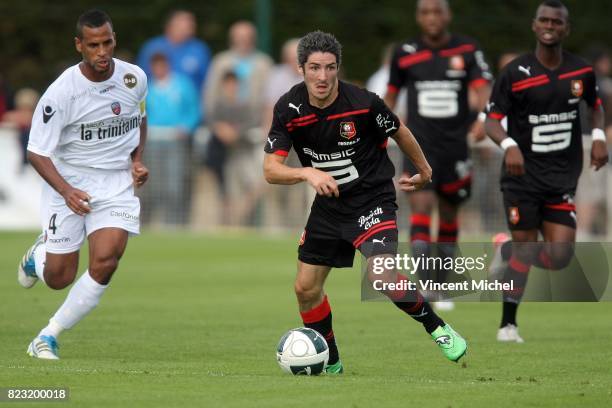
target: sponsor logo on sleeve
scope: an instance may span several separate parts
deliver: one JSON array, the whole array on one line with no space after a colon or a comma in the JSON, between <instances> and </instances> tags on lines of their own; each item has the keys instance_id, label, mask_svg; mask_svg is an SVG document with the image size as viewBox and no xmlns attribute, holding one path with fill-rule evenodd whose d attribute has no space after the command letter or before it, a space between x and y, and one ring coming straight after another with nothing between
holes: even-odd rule
<instances>
[{"instance_id":1,"label":"sponsor logo on sleeve","mask_svg":"<svg viewBox=\"0 0 612 408\"><path fill-rule=\"evenodd\" d=\"M135 87L137 84L137 80L136 76L131 73L128 73L124 75L123 79L125 86L131 89Z\"/></svg>"},{"instance_id":2,"label":"sponsor logo on sleeve","mask_svg":"<svg viewBox=\"0 0 612 408\"><path fill-rule=\"evenodd\" d=\"M46 105L44 106L43 107L43 123L45 123L45 124L53 117L56 112L51 106L47 105Z\"/></svg>"}]
</instances>

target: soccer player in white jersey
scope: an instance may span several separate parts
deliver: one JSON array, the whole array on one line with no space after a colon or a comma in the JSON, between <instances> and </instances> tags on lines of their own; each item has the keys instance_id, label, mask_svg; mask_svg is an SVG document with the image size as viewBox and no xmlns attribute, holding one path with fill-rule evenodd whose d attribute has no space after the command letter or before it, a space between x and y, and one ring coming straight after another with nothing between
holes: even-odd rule
<instances>
[{"instance_id":1,"label":"soccer player in white jersey","mask_svg":"<svg viewBox=\"0 0 612 408\"><path fill-rule=\"evenodd\" d=\"M18 282L27 289L40 280L53 289L64 289L73 282L77 274L80 248L86 236L89 243L89 267L74 284L64 302L27 348L28 355L43 359L58 359L57 338L61 332L72 327L94 309L107 288L127 245L128 235L139 234L140 203L132 188L142 186L148 178L148 169L141 163L146 135L145 100L148 86L144 72L136 66L114 58L115 36L109 15L99 10L90 10L81 15L77 21L75 45L83 59L80 63L67 69L46 91L35 110L28 146L28 160L45 181L41 212L43 233L26 253L18 267Z\"/></svg>"}]
</instances>

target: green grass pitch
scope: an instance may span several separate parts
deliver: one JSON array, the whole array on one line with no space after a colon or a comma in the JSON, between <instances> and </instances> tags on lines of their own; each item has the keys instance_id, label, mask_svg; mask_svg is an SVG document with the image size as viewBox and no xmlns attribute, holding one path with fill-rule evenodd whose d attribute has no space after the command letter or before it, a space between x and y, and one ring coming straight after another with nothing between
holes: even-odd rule
<instances>
[{"instance_id":1,"label":"green grass pitch","mask_svg":"<svg viewBox=\"0 0 612 408\"><path fill-rule=\"evenodd\" d=\"M410 407L547 407L609 406L612 398L612 303L526 303L520 309L519 322L526 344L498 344L494 338L499 319L500 304L460 303L454 312L441 315L469 340L468 356L458 364L447 362L420 326L386 302L360 302L360 280L358 268L332 271L327 286L345 374L337 377L292 377L281 372L275 360L275 344L286 330L301 325L292 288L295 271L297 237L264 237L254 234L197 235L186 233L147 233L130 241L125 257L99 307L80 324L60 337L60 362L40 361L26 356L26 346L60 304L67 292L50 290L40 283L28 291L18 286L15 274L17 262L36 234L0 232L0 387L69 387L71 400L51 406L114 407L252 407L320 406L341 407L399 406ZM20 407L45 405L38 403L19 403Z\"/></svg>"}]
</instances>

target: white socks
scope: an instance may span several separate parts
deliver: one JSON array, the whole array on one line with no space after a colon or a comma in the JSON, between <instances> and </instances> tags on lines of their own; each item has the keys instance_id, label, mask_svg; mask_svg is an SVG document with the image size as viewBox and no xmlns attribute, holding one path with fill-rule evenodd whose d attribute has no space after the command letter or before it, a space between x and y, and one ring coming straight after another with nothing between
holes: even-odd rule
<instances>
[{"instance_id":1,"label":"white socks","mask_svg":"<svg viewBox=\"0 0 612 408\"><path fill-rule=\"evenodd\" d=\"M34 254L35 268L36 274L41 281L46 283L43 274L46 257L46 245L43 243L38 246L35 250L33 256Z\"/></svg>"},{"instance_id":2,"label":"white socks","mask_svg":"<svg viewBox=\"0 0 612 408\"><path fill-rule=\"evenodd\" d=\"M71 328L82 319L97 306L101 297L108 286L97 283L90 275L87 269L70 290L67 298L55 314L49 321L49 325L42 330L39 335L50 335L57 338L61 331Z\"/></svg>"}]
</instances>

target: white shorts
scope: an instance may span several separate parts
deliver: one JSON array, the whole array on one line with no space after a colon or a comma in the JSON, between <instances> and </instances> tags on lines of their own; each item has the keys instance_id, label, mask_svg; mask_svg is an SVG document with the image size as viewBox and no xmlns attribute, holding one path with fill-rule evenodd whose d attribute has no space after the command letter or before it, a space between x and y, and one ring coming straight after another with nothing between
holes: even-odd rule
<instances>
[{"instance_id":1,"label":"white shorts","mask_svg":"<svg viewBox=\"0 0 612 408\"><path fill-rule=\"evenodd\" d=\"M58 169L67 182L72 186L89 194L91 198L90 202L91 212L83 216L76 215L66 204L64 198L45 182L42 193L41 216L42 228L45 234L46 252L61 254L74 252L79 250L86 236L97 230L104 228L119 228L125 230L131 235L139 235L140 225L140 201L134 194L130 170L101 170L86 168L76 168L58 164Z\"/></svg>"}]
</instances>

